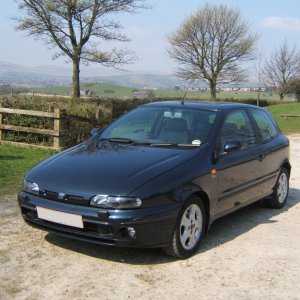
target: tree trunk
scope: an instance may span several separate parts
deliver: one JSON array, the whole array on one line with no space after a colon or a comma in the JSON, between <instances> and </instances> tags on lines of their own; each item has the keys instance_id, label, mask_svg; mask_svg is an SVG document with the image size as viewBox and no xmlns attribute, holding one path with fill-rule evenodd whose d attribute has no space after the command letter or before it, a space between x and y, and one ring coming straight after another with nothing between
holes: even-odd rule
<instances>
[{"instance_id":1,"label":"tree trunk","mask_svg":"<svg viewBox=\"0 0 300 300\"><path fill-rule=\"evenodd\" d=\"M210 98L210 100L215 101L216 101L216 90L217 92L216 87L216 82L212 80L210 82L210 95L211 93Z\"/></svg>"},{"instance_id":2,"label":"tree trunk","mask_svg":"<svg viewBox=\"0 0 300 300\"><path fill-rule=\"evenodd\" d=\"M280 98L280 102L283 102L284 98L284 95L281 93L279 94Z\"/></svg>"},{"instance_id":3,"label":"tree trunk","mask_svg":"<svg viewBox=\"0 0 300 300\"><path fill-rule=\"evenodd\" d=\"M73 78L72 76L73 84L73 97L80 97L80 82L79 77L80 69L79 64L80 66L80 60L75 58L73 60Z\"/></svg>"}]
</instances>

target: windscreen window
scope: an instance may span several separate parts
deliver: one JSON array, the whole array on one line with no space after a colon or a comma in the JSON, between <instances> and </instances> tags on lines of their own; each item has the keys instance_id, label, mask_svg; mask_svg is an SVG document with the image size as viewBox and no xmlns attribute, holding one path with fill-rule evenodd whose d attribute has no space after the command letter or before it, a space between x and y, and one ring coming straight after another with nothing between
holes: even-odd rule
<instances>
[{"instance_id":1,"label":"windscreen window","mask_svg":"<svg viewBox=\"0 0 300 300\"><path fill-rule=\"evenodd\" d=\"M193 145L198 146L202 145L207 138L211 129L215 122L217 113L215 111L194 109L157 107L140 107L130 112L119 119L102 132L101 138L123 138L152 143L171 143Z\"/></svg>"}]
</instances>

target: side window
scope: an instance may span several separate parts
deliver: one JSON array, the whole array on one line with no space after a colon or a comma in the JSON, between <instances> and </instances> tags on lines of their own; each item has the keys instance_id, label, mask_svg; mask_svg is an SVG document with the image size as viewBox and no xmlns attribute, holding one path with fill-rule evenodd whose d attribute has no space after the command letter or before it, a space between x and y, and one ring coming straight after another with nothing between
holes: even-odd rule
<instances>
[{"instance_id":1,"label":"side window","mask_svg":"<svg viewBox=\"0 0 300 300\"><path fill-rule=\"evenodd\" d=\"M266 112L259 110L252 110L252 113L255 120L257 126L259 130L260 136L263 142L267 142L273 139L277 134L278 133L276 128L268 114Z\"/></svg>"},{"instance_id":2,"label":"side window","mask_svg":"<svg viewBox=\"0 0 300 300\"><path fill-rule=\"evenodd\" d=\"M252 127L248 116L246 112L242 110L238 110L232 112L227 115L223 124L220 135L219 150L222 154L225 144L231 140L238 140L242 142L242 149L245 149L254 145L256 145L256 139L254 131Z\"/></svg>"}]
</instances>

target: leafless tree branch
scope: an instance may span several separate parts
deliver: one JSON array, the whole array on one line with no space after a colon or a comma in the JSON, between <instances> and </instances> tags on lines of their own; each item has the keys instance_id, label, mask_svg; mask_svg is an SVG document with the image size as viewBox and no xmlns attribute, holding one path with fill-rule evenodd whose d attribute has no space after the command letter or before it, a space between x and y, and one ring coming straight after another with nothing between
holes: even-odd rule
<instances>
[{"instance_id":1,"label":"leafless tree branch","mask_svg":"<svg viewBox=\"0 0 300 300\"><path fill-rule=\"evenodd\" d=\"M242 21L240 11L236 9L231 9L224 5L213 5L207 4L188 18L178 29L169 36L170 47L168 51L171 58L178 62L177 74L182 78L188 80L201 80L209 84L211 93L211 98L216 100L216 87L217 83L224 80L233 82L247 79L247 72L240 69L240 63L254 59L254 47L257 39L257 35L249 33L249 27L247 23Z\"/></svg>"},{"instance_id":2,"label":"leafless tree branch","mask_svg":"<svg viewBox=\"0 0 300 300\"><path fill-rule=\"evenodd\" d=\"M300 76L300 51L297 51L296 46L290 47L286 39L277 50L276 48L268 60L266 60L263 73L266 86L271 87L276 89L279 95L281 101L283 101L285 95L289 93L292 84L295 78Z\"/></svg>"},{"instance_id":3,"label":"leafless tree branch","mask_svg":"<svg viewBox=\"0 0 300 300\"><path fill-rule=\"evenodd\" d=\"M148 7L144 4L145 0L43 0L18 0L19 4L18 8L25 13L23 16L15 18L18 24L16 28L18 30L26 31L28 35L45 41L48 46L53 46L58 47L60 51L53 58L65 55L73 62L73 96L80 96L79 74L81 61L84 63L94 62L113 67L123 66L127 63L132 63L134 56L130 51L113 49L110 51L99 51L99 43L95 43L96 40L104 42L113 41L124 42L128 41L128 37L120 32L122 26L117 22L108 18L119 13L134 13L139 9ZM91 44L97 45L98 47L91 47Z\"/></svg>"}]
</instances>

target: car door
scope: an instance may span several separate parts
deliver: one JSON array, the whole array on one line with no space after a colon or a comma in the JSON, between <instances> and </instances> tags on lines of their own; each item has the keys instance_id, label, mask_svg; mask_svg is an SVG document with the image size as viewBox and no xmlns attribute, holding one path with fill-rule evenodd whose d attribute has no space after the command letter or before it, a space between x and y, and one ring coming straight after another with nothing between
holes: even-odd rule
<instances>
[{"instance_id":1,"label":"car door","mask_svg":"<svg viewBox=\"0 0 300 300\"><path fill-rule=\"evenodd\" d=\"M260 152L261 164L259 178L261 182L260 189L260 193L263 195L271 193L276 181L278 173L285 158L285 153L283 149L286 145L285 140L280 141L279 133L277 128L272 119L267 112L260 109L251 109L250 111L254 119L255 125L257 127L260 143Z\"/></svg>"},{"instance_id":2,"label":"car door","mask_svg":"<svg viewBox=\"0 0 300 300\"><path fill-rule=\"evenodd\" d=\"M257 197L259 190L257 179L261 165L261 161L259 160L260 150L254 128L246 111L242 109L238 109L227 114L224 120L220 133L218 141L216 166L218 179L218 194L215 211L215 215L219 216L224 214L250 202ZM241 148L230 152L225 152L224 147L231 141L240 141Z\"/></svg>"}]
</instances>

